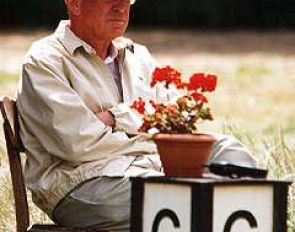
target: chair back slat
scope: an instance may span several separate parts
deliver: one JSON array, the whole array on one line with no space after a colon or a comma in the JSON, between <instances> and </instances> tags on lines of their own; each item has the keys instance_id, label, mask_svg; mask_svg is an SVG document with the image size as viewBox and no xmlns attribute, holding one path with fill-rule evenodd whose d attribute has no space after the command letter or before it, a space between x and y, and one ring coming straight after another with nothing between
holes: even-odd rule
<instances>
[{"instance_id":1,"label":"chair back slat","mask_svg":"<svg viewBox=\"0 0 295 232\"><path fill-rule=\"evenodd\" d=\"M17 228L17 232L26 232L29 225L29 216L27 199L26 190L22 168L20 153L24 151L24 147L21 141L19 134L19 126L17 118L17 110L15 101L5 97L1 103L1 110L2 116L4 120L3 126L6 143L7 152L12 180L13 189L15 202L16 218Z\"/></svg>"},{"instance_id":2,"label":"chair back slat","mask_svg":"<svg viewBox=\"0 0 295 232\"><path fill-rule=\"evenodd\" d=\"M5 123L5 121L7 121L9 125L7 129L8 134L14 148L18 150L20 152L24 152L24 147L21 141L20 135L19 132L19 125L18 121L17 114L16 102L13 100L6 97L4 97L1 107L1 112Z\"/></svg>"}]
</instances>

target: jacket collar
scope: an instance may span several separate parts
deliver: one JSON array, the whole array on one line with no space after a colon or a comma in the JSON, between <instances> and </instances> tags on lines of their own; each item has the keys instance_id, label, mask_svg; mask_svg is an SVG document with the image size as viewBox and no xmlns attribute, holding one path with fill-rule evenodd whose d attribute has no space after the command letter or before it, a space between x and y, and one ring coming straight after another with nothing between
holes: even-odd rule
<instances>
[{"instance_id":1,"label":"jacket collar","mask_svg":"<svg viewBox=\"0 0 295 232\"><path fill-rule=\"evenodd\" d=\"M94 49L88 44L74 34L74 32L70 29L68 20L62 20L59 24L59 25L54 34L63 45L68 52L73 56L77 48L84 47L85 51L91 54L95 54L96 53ZM125 50L126 48L133 52L133 44L132 40L123 37L119 37L115 39L114 39L112 43L112 45L115 47L111 50L116 50L118 51L114 53L120 52L120 50Z\"/></svg>"}]
</instances>

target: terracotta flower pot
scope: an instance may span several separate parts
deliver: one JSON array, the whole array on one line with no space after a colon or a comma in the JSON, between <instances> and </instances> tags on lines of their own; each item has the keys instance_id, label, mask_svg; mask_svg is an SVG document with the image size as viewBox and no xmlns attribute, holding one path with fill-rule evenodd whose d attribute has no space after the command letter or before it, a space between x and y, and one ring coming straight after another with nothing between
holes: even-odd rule
<instances>
[{"instance_id":1,"label":"terracotta flower pot","mask_svg":"<svg viewBox=\"0 0 295 232\"><path fill-rule=\"evenodd\" d=\"M202 165L207 163L208 157L211 151L211 147L215 141L215 139L212 135L206 134L197 134L193 135L189 134L156 134L152 137L157 146L164 169L165 176L172 177L201 178L203 171Z\"/></svg>"}]
</instances>

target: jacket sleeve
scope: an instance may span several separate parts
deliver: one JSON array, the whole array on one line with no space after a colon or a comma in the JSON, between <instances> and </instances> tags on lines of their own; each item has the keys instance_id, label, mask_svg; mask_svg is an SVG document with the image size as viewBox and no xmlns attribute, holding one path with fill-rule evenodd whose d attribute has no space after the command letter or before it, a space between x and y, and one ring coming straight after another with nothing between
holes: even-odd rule
<instances>
[{"instance_id":1,"label":"jacket sleeve","mask_svg":"<svg viewBox=\"0 0 295 232\"><path fill-rule=\"evenodd\" d=\"M109 109L110 113L111 112L115 119L115 125L114 129L119 131L123 131L128 134L134 134L138 133L138 131L142 123L142 120L139 114L132 109L130 107L130 103L121 103Z\"/></svg>"},{"instance_id":2,"label":"jacket sleeve","mask_svg":"<svg viewBox=\"0 0 295 232\"><path fill-rule=\"evenodd\" d=\"M51 154L58 157L63 160L75 163L91 161L98 159L98 154L102 154L104 150L109 151L119 140L113 132L112 134L112 129L99 120L95 115L85 104L78 94L71 88L70 84L60 69L60 64L54 60L50 64L41 60L36 60L31 57L23 64L22 79L22 84L18 96L17 105L20 115L20 119L26 129L26 133L30 133L39 140L45 150Z\"/></svg>"}]
</instances>

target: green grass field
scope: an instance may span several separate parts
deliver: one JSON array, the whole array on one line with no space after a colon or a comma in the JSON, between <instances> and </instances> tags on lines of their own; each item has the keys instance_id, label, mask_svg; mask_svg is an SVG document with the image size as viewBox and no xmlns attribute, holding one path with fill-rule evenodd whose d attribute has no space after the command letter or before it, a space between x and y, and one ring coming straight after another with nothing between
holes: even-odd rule
<instances>
[{"instance_id":1,"label":"green grass field","mask_svg":"<svg viewBox=\"0 0 295 232\"><path fill-rule=\"evenodd\" d=\"M160 63L164 65L169 64L189 75L194 72L204 71L217 74L219 78L218 88L210 99L215 118L214 122L206 122L200 126L200 130L208 132L219 132L231 134L243 141L257 159L259 167L269 169L269 178L295 181L295 106L294 102L295 96L295 68L294 34L290 34L278 36L274 34L259 35L253 34L202 34L186 32L180 33L167 32L169 33L152 32L150 38L146 31L138 33L130 32L131 36L137 41L147 44ZM13 231L14 224L13 201L7 168L4 145L3 135L1 130L0 140L0 231ZM17 86L16 82L18 78L17 71L7 74L4 69L0 74L0 95L8 95L13 96ZM289 209L288 232L295 232L295 184L290 187L289 202ZM33 213L32 221L44 221L48 220L40 211L30 203ZM239 39L243 37L243 43ZM27 43L31 42L32 36ZM269 41L274 41L274 45Z\"/></svg>"}]
</instances>

